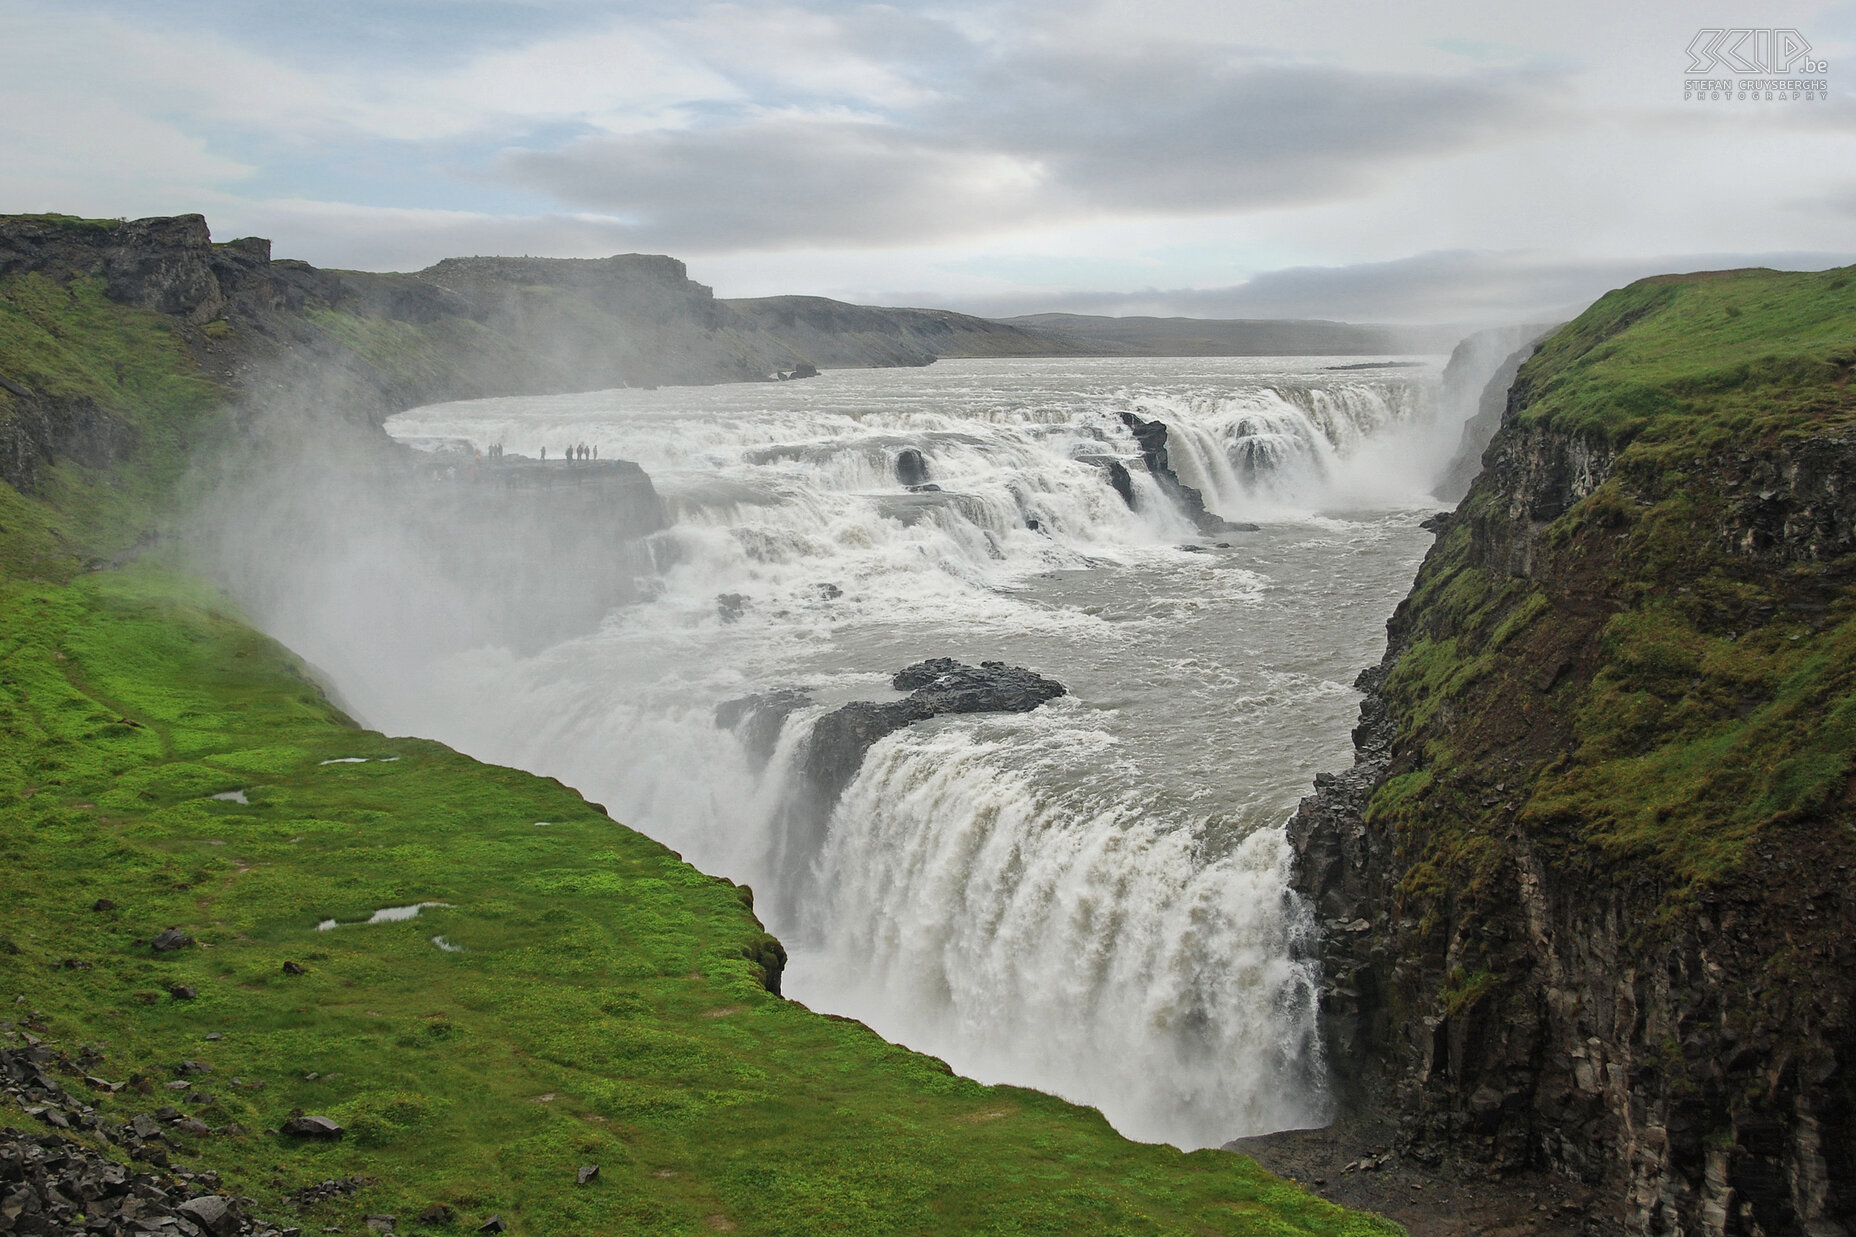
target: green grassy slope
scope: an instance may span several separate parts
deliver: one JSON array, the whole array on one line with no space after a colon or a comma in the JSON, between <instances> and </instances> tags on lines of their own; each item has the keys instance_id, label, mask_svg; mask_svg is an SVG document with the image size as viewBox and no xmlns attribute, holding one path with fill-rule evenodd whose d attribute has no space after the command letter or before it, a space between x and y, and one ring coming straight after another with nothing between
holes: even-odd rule
<instances>
[{"instance_id":1,"label":"green grassy slope","mask_svg":"<svg viewBox=\"0 0 1856 1237\"><path fill-rule=\"evenodd\" d=\"M175 327L102 300L91 286L52 290L28 280L0 282L0 373L41 390L62 382L139 429L141 453L108 471L58 463L35 495L0 487L0 902L0 1039L27 1029L66 1049L103 1044L93 1077L132 1084L117 1093L68 1077L69 1089L117 1118L171 1103L214 1128L183 1155L287 1222L287 1195L324 1178L367 1177L359 1193L317 1205L301 1223L357 1231L363 1213L396 1213L403 1232L428 1204L451 1203L469 1228L499 1212L516 1232L1388 1234L1394 1226L1329 1206L1234 1154L1129 1144L1095 1113L1031 1091L974 1084L845 1020L822 1017L765 991L759 962L770 946L742 889L703 875L555 782L471 761L438 744L365 732L334 711L293 658L157 550L126 566L95 569L183 502L188 445L217 438L216 394L197 379ZM337 1118L349 1134L334 1144L302 1144L273 1133L297 1108ZM169 926L193 935L196 946L157 955L148 942ZM376 909L436 901L411 921L364 923ZM575 1170L590 1163L602 1171L582 1187ZM0 1103L0 1122L29 1120ZM211 1067L182 1077L183 1059Z\"/></svg>"},{"instance_id":2,"label":"green grassy slope","mask_svg":"<svg viewBox=\"0 0 1856 1237\"><path fill-rule=\"evenodd\" d=\"M1785 550L1749 550L1735 531L1787 484L1760 471L1805 449L1836 450L1856 416L1849 378L1856 355L1856 270L1806 274L1748 271L1646 280L1608 295L1550 340L1520 372L1515 392L1517 425L1574 437L1616 458L1603 485L1538 531L1526 575L1496 560L1516 524L1505 493L1480 483L1428 560L1395 625L1410 645L1383 689L1394 716L1405 718L1402 764L1373 802L1372 818L1393 830L1411 863L1405 894L1432 914L1469 907L1502 888L1507 863L1502 838L1516 821L1561 864L1627 865L1664 885L1672 912L1690 903L1698 889L1740 871L1757 839L1772 828L1846 809L1856 737L1856 563L1828 533L1811 541L1827 511L1795 517L1797 543Z\"/></svg>"}]
</instances>

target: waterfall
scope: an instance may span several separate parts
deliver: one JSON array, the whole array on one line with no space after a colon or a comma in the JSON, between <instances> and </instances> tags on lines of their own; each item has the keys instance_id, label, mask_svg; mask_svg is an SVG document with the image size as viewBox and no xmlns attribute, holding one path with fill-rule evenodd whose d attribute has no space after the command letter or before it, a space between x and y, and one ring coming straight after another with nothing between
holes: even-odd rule
<instances>
[{"instance_id":1,"label":"waterfall","mask_svg":"<svg viewBox=\"0 0 1856 1237\"><path fill-rule=\"evenodd\" d=\"M1127 1134L1191 1147L1319 1120L1325 1108L1306 912L1288 891L1283 821L1316 772L1347 760L1356 671L1378 657L1384 622L1428 542L1429 438L1456 439L1460 425L1435 426L1436 368L1337 373L1308 358L1142 359L942 362L926 370L841 372L802 382L483 400L411 410L387 426L403 442L440 452L502 444L508 456L580 441L642 466L662 504L663 528L612 554L642 566L625 603L565 640L546 597L442 580L484 535L466 500L443 505L455 546L434 556L430 512L415 545L387 499L360 490L303 501L299 544L279 546L275 528L241 560L230 532L226 575L269 630L329 672L352 709L374 727L435 737L483 758L559 777L704 868L757 886L757 905L794 954L785 991L988 1079L1037 1086L1098 1107ZM1003 660L1060 680L1071 694L1025 715L937 717L881 739L841 795L798 828L797 752L817 718L849 701L891 699L890 673L929 656ZM1223 536L1200 533L1146 468L1122 412L1166 422L1171 468L1220 516L1261 525ZM774 722L741 727L743 698L780 691ZM579 529L568 574L599 550L599 529Z\"/></svg>"},{"instance_id":2,"label":"waterfall","mask_svg":"<svg viewBox=\"0 0 1856 1237\"><path fill-rule=\"evenodd\" d=\"M1098 738L1089 728L1068 725L1060 708L1033 723L899 735L881 743L837 813L820 865L819 899L808 911L792 967L793 982L830 1008L876 1020L904 1042L932 1047L964 1074L1046 1089L1102 1105L1129 1136L1211 1146L1243 1132L1315 1125L1323 1114L1314 974L1291 953L1292 938L1308 928L1304 907L1284 893L1290 852L1280 830L1259 830L1221 846L1211 820L1151 813L1133 788L1107 799L1065 787L1066 748Z\"/></svg>"}]
</instances>

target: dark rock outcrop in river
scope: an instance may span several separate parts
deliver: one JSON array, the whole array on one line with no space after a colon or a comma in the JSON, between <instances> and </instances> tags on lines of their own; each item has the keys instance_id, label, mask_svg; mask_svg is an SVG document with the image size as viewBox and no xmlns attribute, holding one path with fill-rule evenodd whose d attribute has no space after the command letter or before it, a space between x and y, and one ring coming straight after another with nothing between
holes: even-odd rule
<instances>
[{"instance_id":1,"label":"dark rock outcrop in river","mask_svg":"<svg viewBox=\"0 0 1856 1237\"><path fill-rule=\"evenodd\" d=\"M1024 669L991 660L975 668L945 657L920 662L896 673L891 685L912 693L903 700L881 703L856 701L822 717L815 724L800 754L800 768L808 783L826 803L833 803L855 776L868 749L881 738L909 724L943 714L989 712L1026 712L1067 693L1063 685Z\"/></svg>"},{"instance_id":2,"label":"dark rock outcrop in river","mask_svg":"<svg viewBox=\"0 0 1856 1237\"><path fill-rule=\"evenodd\" d=\"M1062 684L1025 669L990 660L976 667L941 657L907 666L892 678L894 688L911 693L903 699L884 702L856 701L818 718L797 753L797 777L783 808L773 865L784 875L771 895L783 901L779 914L787 914L808 895L810 868L822 845L831 811L858 772L870 747L882 738L910 724L944 714L991 712L1027 712L1068 693ZM736 727L756 725L756 716L782 708L787 701L760 697L724 705L717 718Z\"/></svg>"},{"instance_id":3,"label":"dark rock outcrop in river","mask_svg":"<svg viewBox=\"0 0 1856 1237\"><path fill-rule=\"evenodd\" d=\"M1207 510L1202 493L1196 488L1184 485L1171 467L1166 446L1169 431L1165 423L1157 420L1146 420L1133 413L1121 412L1121 418L1133 434L1140 448L1143 461L1161 489L1202 533L1213 534L1238 531L1238 527Z\"/></svg>"}]
</instances>

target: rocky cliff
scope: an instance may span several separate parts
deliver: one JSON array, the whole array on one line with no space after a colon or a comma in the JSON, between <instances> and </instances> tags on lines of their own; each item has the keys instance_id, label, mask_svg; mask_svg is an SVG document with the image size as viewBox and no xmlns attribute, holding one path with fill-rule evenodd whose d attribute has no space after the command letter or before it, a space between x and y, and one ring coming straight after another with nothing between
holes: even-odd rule
<instances>
[{"instance_id":1,"label":"rocky cliff","mask_svg":"<svg viewBox=\"0 0 1856 1237\"><path fill-rule=\"evenodd\" d=\"M1436 522L1438 540L1390 625L1386 658L1366 674L1355 767L1323 778L1291 822L1300 888L1324 922L1325 1021L1341 1099L1354 1110L1397 1113L1406 1152L1431 1163L1450 1158L1492 1175L1539 1167L1578 1176L1621 1202L1629 1232L1683 1234L1839 1234L1856 1227L1856 971L1856 839L1856 402L1847 386L1856 354L1856 271L1804 275L1745 272L1646 281L1606 296L1521 366L1479 477L1458 510Z\"/></svg>"},{"instance_id":2,"label":"rocky cliff","mask_svg":"<svg viewBox=\"0 0 1856 1237\"><path fill-rule=\"evenodd\" d=\"M270 242L255 237L215 244L201 215L124 221L41 215L0 217L0 281L36 279L53 288L94 287L112 304L156 312L179 330L199 367L237 389L252 409L331 410L371 422L418 403L493 395L756 380L811 367L925 365L941 356L1049 354L1075 350L1028 331L948 312L851 306L817 297L720 301L673 257L631 254L601 259L453 258L411 275L322 270L298 261L272 260ZM77 404L2 374L14 408L0 439L9 477L30 485L38 463L58 455L107 455L121 435Z\"/></svg>"}]
</instances>

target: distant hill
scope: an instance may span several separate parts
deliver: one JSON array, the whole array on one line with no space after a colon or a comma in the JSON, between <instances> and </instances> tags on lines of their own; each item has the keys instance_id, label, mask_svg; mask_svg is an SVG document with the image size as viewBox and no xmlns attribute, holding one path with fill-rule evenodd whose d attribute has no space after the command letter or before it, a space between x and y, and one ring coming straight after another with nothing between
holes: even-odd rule
<instances>
[{"instance_id":1,"label":"distant hill","mask_svg":"<svg viewBox=\"0 0 1856 1237\"><path fill-rule=\"evenodd\" d=\"M1322 320L1262 319L1199 319L1183 317L1111 317L1048 312L996 320L1003 324L1090 355L1170 356L1341 355L1430 354L1449 352L1466 331L1462 327L1355 324Z\"/></svg>"}]
</instances>

